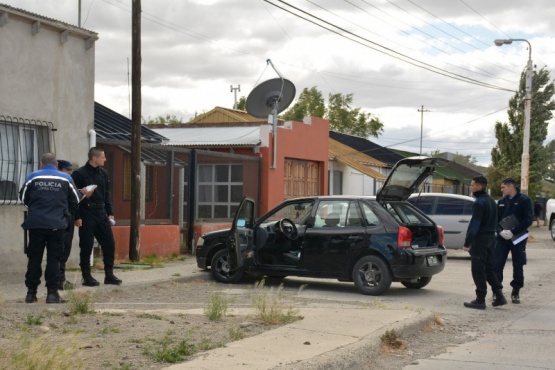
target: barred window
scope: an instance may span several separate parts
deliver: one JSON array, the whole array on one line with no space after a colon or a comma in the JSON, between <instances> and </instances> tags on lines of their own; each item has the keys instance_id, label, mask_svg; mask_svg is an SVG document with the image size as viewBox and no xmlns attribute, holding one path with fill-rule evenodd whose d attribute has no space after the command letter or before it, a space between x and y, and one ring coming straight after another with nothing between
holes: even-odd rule
<instances>
[{"instance_id":1,"label":"barred window","mask_svg":"<svg viewBox=\"0 0 555 370\"><path fill-rule=\"evenodd\" d=\"M49 133L48 122L23 119L6 116L0 116L0 205L11 204L18 204L18 190L23 186L26 176L40 167L40 156L44 153L50 151L49 138Z\"/></svg>"}]
</instances>

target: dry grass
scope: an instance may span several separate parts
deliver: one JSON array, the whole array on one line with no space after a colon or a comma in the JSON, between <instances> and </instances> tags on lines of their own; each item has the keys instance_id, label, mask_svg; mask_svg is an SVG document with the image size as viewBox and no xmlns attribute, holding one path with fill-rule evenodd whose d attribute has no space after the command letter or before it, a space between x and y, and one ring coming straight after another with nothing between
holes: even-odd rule
<instances>
[{"instance_id":1,"label":"dry grass","mask_svg":"<svg viewBox=\"0 0 555 370\"><path fill-rule=\"evenodd\" d=\"M393 329L385 332L380 338L382 343L381 350L382 352L387 353L398 352L407 350L408 343L401 338L401 333Z\"/></svg>"},{"instance_id":2,"label":"dry grass","mask_svg":"<svg viewBox=\"0 0 555 370\"><path fill-rule=\"evenodd\" d=\"M277 289L265 287L265 280L262 280L255 284L255 288L252 297L252 303L256 311L256 316L266 324L275 325L281 325L290 323L304 318L299 313L299 309L293 308L291 303L287 302L286 298L283 291L283 283ZM303 285L299 290L300 293L304 287Z\"/></svg>"},{"instance_id":3,"label":"dry grass","mask_svg":"<svg viewBox=\"0 0 555 370\"><path fill-rule=\"evenodd\" d=\"M443 331L446 324L442 317L437 313L433 313L430 321L427 322L421 329L422 331L427 332L434 332Z\"/></svg>"},{"instance_id":4,"label":"dry grass","mask_svg":"<svg viewBox=\"0 0 555 370\"><path fill-rule=\"evenodd\" d=\"M83 364L78 355L79 346L74 339L69 337L59 338L49 338L48 335L39 336L35 333L26 333L9 345L0 349L0 370L14 369L23 370L74 370L83 368Z\"/></svg>"}]
</instances>

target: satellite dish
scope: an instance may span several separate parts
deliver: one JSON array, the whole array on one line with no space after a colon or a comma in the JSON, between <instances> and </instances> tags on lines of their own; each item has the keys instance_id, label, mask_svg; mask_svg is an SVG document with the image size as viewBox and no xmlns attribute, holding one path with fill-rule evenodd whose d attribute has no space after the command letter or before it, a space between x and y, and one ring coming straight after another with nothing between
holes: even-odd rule
<instances>
[{"instance_id":1,"label":"satellite dish","mask_svg":"<svg viewBox=\"0 0 555 370\"><path fill-rule=\"evenodd\" d=\"M289 80L281 78L275 78L264 82L255 87L248 96L246 102L246 109L249 114L258 118L264 118L275 112L276 115L286 109L294 99L296 91L294 84Z\"/></svg>"}]
</instances>

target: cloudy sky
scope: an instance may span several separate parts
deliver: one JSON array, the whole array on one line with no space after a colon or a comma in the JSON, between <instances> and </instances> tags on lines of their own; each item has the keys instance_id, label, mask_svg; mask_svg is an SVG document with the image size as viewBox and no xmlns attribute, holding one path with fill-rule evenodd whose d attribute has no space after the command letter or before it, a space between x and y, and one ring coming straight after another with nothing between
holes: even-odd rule
<instances>
[{"instance_id":1,"label":"cloudy sky","mask_svg":"<svg viewBox=\"0 0 555 370\"><path fill-rule=\"evenodd\" d=\"M247 95L259 82L279 76L266 61L270 59L280 74L294 83L298 94L306 87L317 86L326 99L330 93L354 94L354 106L379 116L385 125L384 134L376 141L382 145L415 152L420 152L421 126L423 122L422 152L430 152L436 149L473 155L480 164L489 164L491 147L496 144L493 129L496 121L506 121L508 101L518 86L518 80L528 61L527 44L522 41L496 48L492 40L511 38L528 40L532 46L532 59L536 68L548 67L555 79L555 0L518 1L514 0L286 0L142 0L142 58L143 114L145 118L169 114L187 121L195 115L219 106L232 107L235 99L230 87L241 86L237 96ZM97 32L95 100L126 116L130 116L128 76L131 60L131 0L81 0L81 27ZM0 2L72 24L78 25L78 0L0 0ZM555 139L555 119L549 125L548 140Z\"/></svg>"}]
</instances>

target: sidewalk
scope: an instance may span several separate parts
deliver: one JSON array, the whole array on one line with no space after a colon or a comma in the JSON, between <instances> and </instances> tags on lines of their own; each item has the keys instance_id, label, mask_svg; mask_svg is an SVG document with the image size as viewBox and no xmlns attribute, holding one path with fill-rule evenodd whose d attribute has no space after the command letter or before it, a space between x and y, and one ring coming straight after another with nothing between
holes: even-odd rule
<instances>
[{"instance_id":1,"label":"sidewalk","mask_svg":"<svg viewBox=\"0 0 555 370\"><path fill-rule=\"evenodd\" d=\"M315 308L301 308L300 313L304 318L300 321L265 332L257 336L229 343L226 347L209 351L189 361L167 367L167 369L209 369L220 370L225 362L225 369L272 369L276 368L299 369L334 369L363 367L362 361L366 361L379 351L381 342L380 337L387 330L395 329L409 335L418 329L431 318L430 313L401 309L386 309L362 307L358 305L334 304L328 306ZM150 285L171 280L185 281L201 277L207 273L199 271L193 256L186 260L168 263L162 268L129 270L119 274L126 286ZM23 301L26 291L23 272L18 274L0 274L0 299L11 300ZM71 281L80 281L80 271L71 271L66 277ZM120 287L101 285L95 288L79 287L78 289L95 289L108 290ZM92 274L99 280L104 277L100 271ZM39 294L46 293L46 287L40 286ZM61 291L62 298L67 293Z\"/></svg>"}]
</instances>

